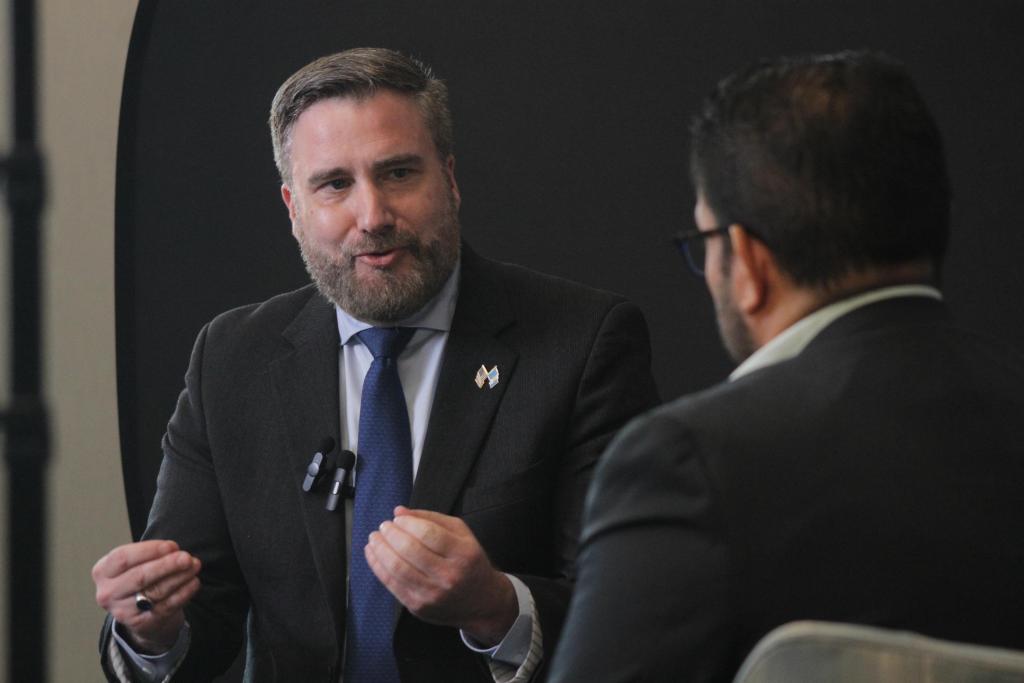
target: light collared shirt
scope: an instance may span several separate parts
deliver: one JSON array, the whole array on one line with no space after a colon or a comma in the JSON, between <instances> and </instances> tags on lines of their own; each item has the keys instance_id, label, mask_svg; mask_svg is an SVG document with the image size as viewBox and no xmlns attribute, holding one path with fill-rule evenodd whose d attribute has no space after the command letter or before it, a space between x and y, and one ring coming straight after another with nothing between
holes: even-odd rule
<instances>
[{"instance_id":1,"label":"light collared shirt","mask_svg":"<svg viewBox=\"0 0 1024 683\"><path fill-rule=\"evenodd\" d=\"M457 301L460 269L458 263L439 293L418 312L396 323L396 327L414 327L416 331L397 360L398 371L410 420L413 478L418 470L443 356ZM341 429L341 448L358 453L358 429L363 381L373 361L372 354L356 335L373 326L335 307L340 341L339 354L339 394ZM520 669L532 651L538 659L533 597L529 589L519 578L507 574L514 588L520 613L503 640L492 648L482 648L462 633L463 641L470 649L490 657L506 675ZM160 681L173 671L188 651L187 623L169 652L158 655L143 655L134 651L118 632L115 623L113 635L120 649L125 653L136 680L145 683ZM346 498L346 553L351 555L353 502Z\"/></svg>"},{"instance_id":2,"label":"light collared shirt","mask_svg":"<svg viewBox=\"0 0 1024 683\"><path fill-rule=\"evenodd\" d=\"M823 307L802 318L781 332L752 354L730 374L729 379L735 380L754 371L789 359L799 355L814 338L825 328L839 318L857 309L882 300L902 297L917 296L942 300L942 295L936 288L926 285L915 284L885 287L873 290L841 300Z\"/></svg>"}]
</instances>

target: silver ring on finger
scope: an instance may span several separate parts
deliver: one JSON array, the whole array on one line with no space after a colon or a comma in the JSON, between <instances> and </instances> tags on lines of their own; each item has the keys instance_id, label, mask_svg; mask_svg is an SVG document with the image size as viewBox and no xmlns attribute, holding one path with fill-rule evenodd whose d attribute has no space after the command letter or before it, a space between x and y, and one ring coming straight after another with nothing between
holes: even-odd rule
<instances>
[{"instance_id":1,"label":"silver ring on finger","mask_svg":"<svg viewBox=\"0 0 1024 683\"><path fill-rule=\"evenodd\" d=\"M134 595L135 604L139 612L146 612L153 609L153 602L143 591L139 591Z\"/></svg>"}]
</instances>

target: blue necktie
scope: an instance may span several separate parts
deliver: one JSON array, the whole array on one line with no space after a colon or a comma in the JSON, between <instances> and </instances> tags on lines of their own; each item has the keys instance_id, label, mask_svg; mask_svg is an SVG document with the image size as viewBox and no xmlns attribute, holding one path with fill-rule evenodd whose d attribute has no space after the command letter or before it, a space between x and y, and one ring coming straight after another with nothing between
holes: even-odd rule
<instances>
[{"instance_id":1,"label":"blue necktie","mask_svg":"<svg viewBox=\"0 0 1024 683\"><path fill-rule=\"evenodd\" d=\"M412 450L409 418L397 368L397 359L414 333L414 328L370 328L356 334L374 357L363 383L360 409L355 497L349 570L349 604L347 616L345 683L399 683L399 676L393 650L392 639L395 599L368 567L363 550L369 535L384 521L392 518L394 506L408 504L412 487Z\"/></svg>"}]
</instances>

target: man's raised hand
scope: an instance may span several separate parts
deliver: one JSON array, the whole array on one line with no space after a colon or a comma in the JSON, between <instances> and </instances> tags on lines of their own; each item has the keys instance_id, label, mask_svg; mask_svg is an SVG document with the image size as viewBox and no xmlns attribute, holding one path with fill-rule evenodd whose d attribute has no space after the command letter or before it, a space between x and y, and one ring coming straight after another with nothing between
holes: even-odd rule
<instances>
[{"instance_id":1,"label":"man's raised hand","mask_svg":"<svg viewBox=\"0 0 1024 683\"><path fill-rule=\"evenodd\" d=\"M141 654L156 654L165 652L173 646L184 623L183 608L199 589L200 583L198 576L201 564L199 559L180 549L174 541L150 540L118 546L94 564L92 575L96 588L96 603L111 615ZM140 610L135 598L140 592L151 602L152 608L146 611Z\"/></svg>"}]
</instances>

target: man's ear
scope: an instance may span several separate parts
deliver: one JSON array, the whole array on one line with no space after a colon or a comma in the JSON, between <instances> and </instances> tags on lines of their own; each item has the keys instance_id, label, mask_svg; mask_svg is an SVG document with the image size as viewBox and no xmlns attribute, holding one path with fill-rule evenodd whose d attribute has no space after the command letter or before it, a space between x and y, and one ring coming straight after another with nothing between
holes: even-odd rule
<instances>
[{"instance_id":1,"label":"man's ear","mask_svg":"<svg viewBox=\"0 0 1024 683\"><path fill-rule=\"evenodd\" d=\"M728 236L732 249L732 260L730 277L732 281L734 304L745 314L750 315L760 312L766 305L771 288L774 271L774 262L771 253L764 244L752 236L739 224L730 225Z\"/></svg>"},{"instance_id":2,"label":"man's ear","mask_svg":"<svg viewBox=\"0 0 1024 683\"><path fill-rule=\"evenodd\" d=\"M292 227L292 232L293 236L298 237L297 232L297 223L295 219L297 208L293 195L288 185L283 183L281 186L281 193L282 199L287 208Z\"/></svg>"},{"instance_id":3,"label":"man's ear","mask_svg":"<svg viewBox=\"0 0 1024 683\"><path fill-rule=\"evenodd\" d=\"M454 200L456 210L461 206L461 197L455 176L455 156L450 154L447 158L444 163L445 170Z\"/></svg>"}]
</instances>

